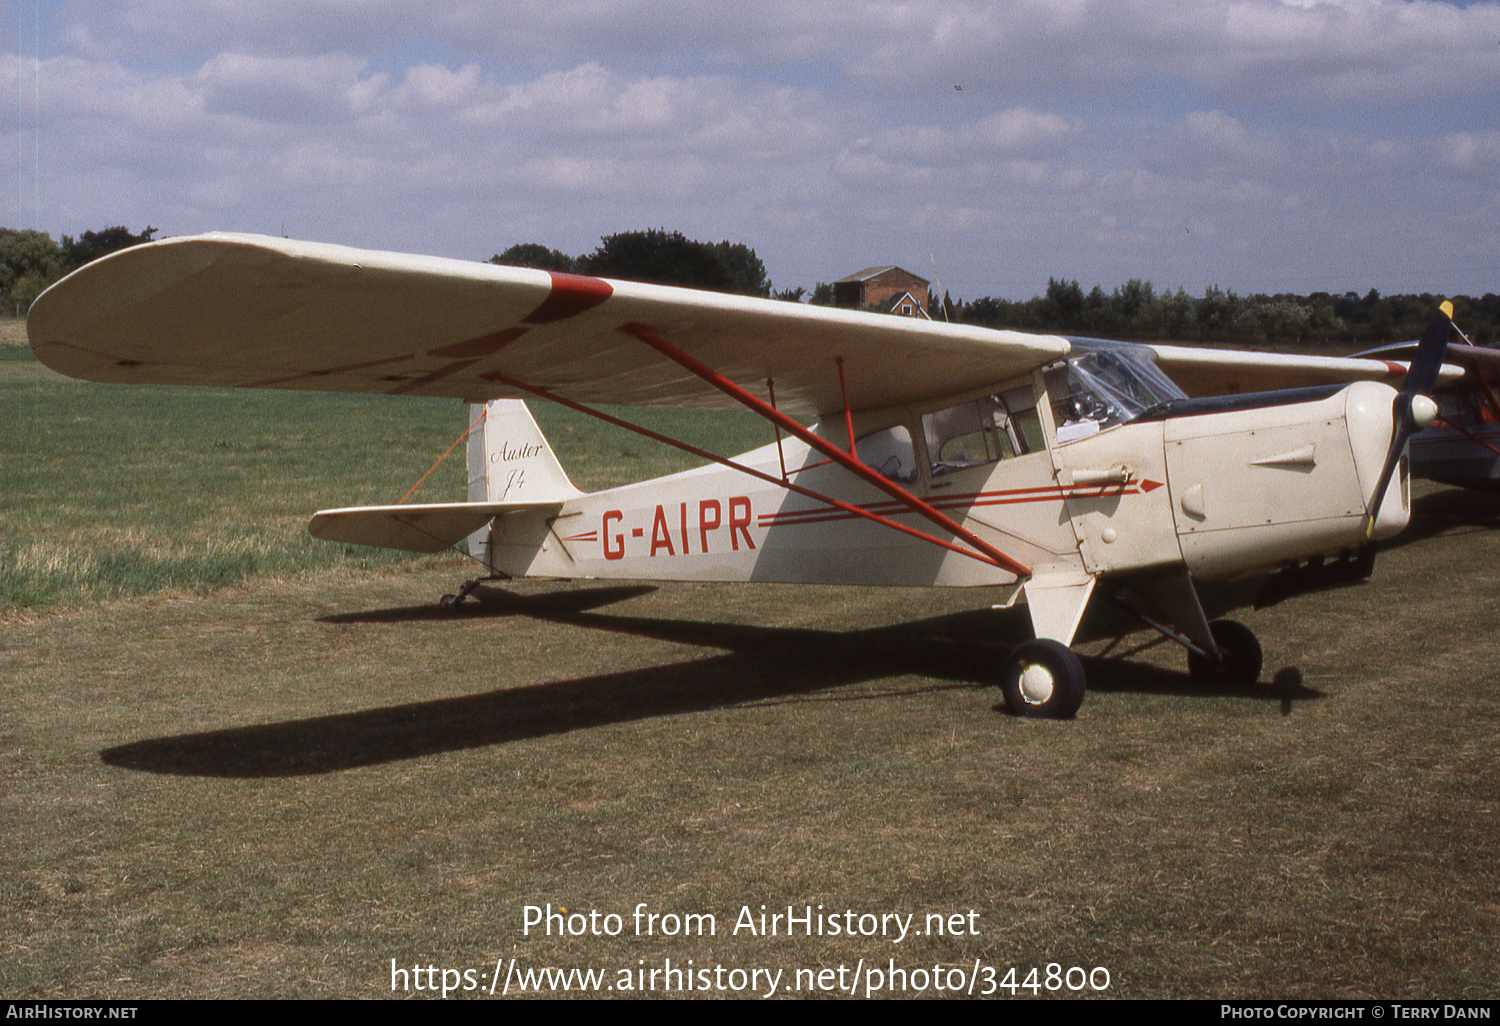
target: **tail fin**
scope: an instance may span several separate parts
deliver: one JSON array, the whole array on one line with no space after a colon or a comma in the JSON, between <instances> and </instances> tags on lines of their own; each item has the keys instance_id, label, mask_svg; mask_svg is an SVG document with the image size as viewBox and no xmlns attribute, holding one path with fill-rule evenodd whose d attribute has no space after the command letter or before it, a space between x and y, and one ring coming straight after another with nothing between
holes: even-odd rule
<instances>
[{"instance_id":1,"label":"tail fin","mask_svg":"<svg viewBox=\"0 0 1500 1026\"><path fill-rule=\"evenodd\" d=\"M490 565L490 520L508 511L553 506L583 494L568 478L522 400L496 400L483 407L471 406L472 419L477 421L483 409L485 421L469 434L467 453L469 477L468 502L347 508L317 512L308 526L311 534L325 540L421 552L439 552L467 537L471 556Z\"/></svg>"},{"instance_id":2,"label":"tail fin","mask_svg":"<svg viewBox=\"0 0 1500 1026\"><path fill-rule=\"evenodd\" d=\"M492 504L553 504L584 494L569 479L523 401L512 399L492 401L485 406L471 405L471 420L478 419L482 408L485 417L483 425L469 434L467 453L469 502ZM489 522L468 537L470 555L487 565L491 564Z\"/></svg>"},{"instance_id":3,"label":"tail fin","mask_svg":"<svg viewBox=\"0 0 1500 1026\"><path fill-rule=\"evenodd\" d=\"M522 400L495 400L483 407L471 405L471 420L476 420L484 413L484 423L469 435L467 453L469 478L468 501L483 503L525 503L560 502L583 494L570 481Z\"/></svg>"}]
</instances>

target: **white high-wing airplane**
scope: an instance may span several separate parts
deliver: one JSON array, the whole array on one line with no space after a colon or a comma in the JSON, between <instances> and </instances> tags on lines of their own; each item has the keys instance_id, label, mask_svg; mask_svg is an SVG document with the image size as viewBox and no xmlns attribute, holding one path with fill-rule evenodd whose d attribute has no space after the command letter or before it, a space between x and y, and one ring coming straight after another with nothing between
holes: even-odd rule
<instances>
[{"instance_id":1,"label":"white high-wing airplane","mask_svg":"<svg viewBox=\"0 0 1500 1026\"><path fill-rule=\"evenodd\" d=\"M1071 717L1084 697L1083 665L1070 648L1093 611L1120 613L1185 645L1196 678L1235 685L1258 681L1263 656L1253 633L1231 620L1209 620L1199 587L1302 564L1299 572L1398 533L1410 517L1404 443L1435 411L1425 396L1438 374L1451 323L1439 314L1399 392L1384 382L1407 368L1366 360L1310 369L1331 383L1297 390L1188 400L1142 346L993 330L700 291L250 236L210 235L142 244L87 265L47 290L31 308L27 331L38 358L61 373L100 381L303 389L458 397L486 412L471 438L469 502L323 510L309 526L322 539L436 552L468 538L471 552L495 576L987 587L1028 608L1035 635L1007 659L1003 690L1018 715ZM593 403L755 410L771 423L775 440L746 455L667 477L585 495L570 483L519 397L553 400L600 416ZM1163 361L1184 373L1233 374L1239 383L1281 380L1285 359L1184 350Z\"/></svg>"}]
</instances>

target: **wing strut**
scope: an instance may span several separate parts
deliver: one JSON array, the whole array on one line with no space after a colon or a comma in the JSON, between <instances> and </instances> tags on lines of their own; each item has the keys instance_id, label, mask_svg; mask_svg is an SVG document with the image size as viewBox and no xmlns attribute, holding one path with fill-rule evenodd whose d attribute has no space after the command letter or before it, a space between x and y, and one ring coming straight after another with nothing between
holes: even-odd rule
<instances>
[{"instance_id":1,"label":"wing strut","mask_svg":"<svg viewBox=\"0 0 1500 1026\"><path fill-rule=\"evenodd\" d=\"M612 425L679 449L696 456L738 471L806 497L990 565L1002 566L989 556L962 547L889 519L862 507L853 505L781 479L686 443L605 413L541 388L496 372L481 374L485 379L559 404Z\"/></svg>"},{"instance_id":2,"label":"wing strut","mask_svg":"<svg viewBox=\"0 0 1500 1026\"><path fill-rule=\"evenodd\" d=\"M488 410L486 405L479 416L468 427L403 496L396 505L404 504L410 497L455 448L469 436L477 425L486 418Z\"/></svg>"},{"instance_id":3,"label":"wing strut","mask_svg":"<svg viewBox=\"0 0 1500 1026\"><path fill-rule=\"evenodd\" d=\"M1451 429L1467 438L1471 441L1489 450L1497 455L1500 455L1500 448L1483 439L1460 423L1456 423L1440 417L1433 421L1433 426Z\"/></svg>"},{"instance_id":4,"label":"wing strut","mask_svg":"<svg viewBox=\"0 0 1500 1026\"><path fill-rule=\"evenodd\" d=\"M966 542L990 561L1021 577L1030 577L1031 570L1000 551L929 504L863 464L850 453L844 452L686 353L671 345L650 329L640 324L627 324L618 329L636 338L807 444L861 479L889 495L904 506Z\"/></svg>"},{"instance_id":5,"label":"wing strut","mask_svg":"<svg viewBox=\"0 0 1500 1026\"><path fill-rule=\"evenodd\" d=\"M783 484L787 483L789 479L787 473L785 456L782 441L780 427L773 422L773 430L776 442L781 471L781 479ZM766 383L771 404L775 408L774 378L768 377Z\"/></svg>"}]
</instances>

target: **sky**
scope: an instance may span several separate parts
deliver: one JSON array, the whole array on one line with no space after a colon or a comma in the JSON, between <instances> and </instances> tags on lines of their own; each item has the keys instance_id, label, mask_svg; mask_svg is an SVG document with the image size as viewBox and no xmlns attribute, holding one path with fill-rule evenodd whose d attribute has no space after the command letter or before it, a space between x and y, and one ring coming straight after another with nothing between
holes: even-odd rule
<instances>
[{"instance_id":1,"label":"sky","mask_svg":"<svg viewBox=\"0 0 1500 1026\"><path fill-rule=\"evenodd\" d=\"M654 228L753 246L777 288L811 287L873 265L898 264L960 299L1033 297L1055 276L1110 290L1132 277L1199 296L1211 285L1240 292L1500 293L1500 3L1423 0L1048 0L972 3L961 0L753 0L735 5L679 0L524 0L435 3L394 0L21 0L0 9L0 173L14 180L0 195L0 225L70 235L119 224L165 236L234 230L480 261L524 241L581 255L615 232Z\"/></svg>"}]
</instances>

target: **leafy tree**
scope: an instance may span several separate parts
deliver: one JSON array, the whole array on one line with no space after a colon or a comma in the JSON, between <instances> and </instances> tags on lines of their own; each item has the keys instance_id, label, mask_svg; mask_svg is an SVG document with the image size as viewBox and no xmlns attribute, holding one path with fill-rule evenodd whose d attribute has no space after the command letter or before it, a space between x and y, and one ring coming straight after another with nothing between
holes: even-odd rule
<instances>
[{"instance_id":1,"label":"leafy tree","mask_svg":"<svg viewBox=\"0 0 1500 1026\"><path fill-rule=\"evenodd\" d=\"M1145 282L1139 279L1130 279L1122 286L1116 288L1112 298L1113 311L1121 323L1128 327L1142 308L1154 301L1154 291L1150 282Z\"/></svg>"},{"instance_id":2,"label":"leafy tree","mask_svg":"<svg viewBox=\"0 0 1500 1026\"><path fill-rule=\"evenodd\" d=\"M6 309L18 309L24 312L45 287L69 269L62 249L50 236L38 231L0 228L0 303Z\"/></svg>"},{"instance_id":3,"label":"leafy tree","mask_svg":"<svg viewBox=\"0 0 1500 1026\"><path fill-rule=\"evenodd\" d=\"M656 229L621 233L601 238L601 246L592 254L579 258L578 269L584 273L626 280L691 287L764 297L771 296L772 287L763 263L750 247L725 241L712 245L688 239L680 233Z\"/></svg>"},{"instance_id":4,"label":"leafy tree","mask_svg":"<svg viewBox=\"0 0 1500 1026\"><path fill-rule=\"evenodd\" d=\"M1197 309L1197 324L1200 335L1207 338L1219 338L1227 334L1235 320L1240 302L1239 297L1231 290L1226 292L1216 285L1208 288Z\"/></svg>"},{"instance_id":5,"label":"leafy tree","mask_svg":"<svg viewBox=\"0 0 1500 1026\"><path fill-rule=\"evenodd\" d=\"M123 225L96 231L86 231L77 240L65 235L60 244L40 231L0 228L0 308L24 312L42 291L64 275L91 261L128 247L151 241L157 229L149 227L140 233L133 233Z\"/></svg>"},{"instance_id":6,"label":"leafy tree","mask_svg":"<svg viewBox=\"0 0 1500 1026\"><path fill-rule=\"evenodd\" d=\"M1055 320L1061 325L1078 325L1085 303L1085 296L1078 281L1053 278L1049 278L1045 299L1047 305L1046 316Z\"/></svg>"},{"instance_id":7,"label":"leafy tree","mask_svg":"<svg viewBox=\"0 0 1500 1026\"><path fill-rule=\"evenodd\" d=\"M753 249L741 244L733 244L727 241L722 241L714 245L713 250L719 262L728 273L730 280L728 291L745 295L765 297L771 295L771 283L767 277L764 265Z\"/></svg>"},{"instance_id":8,"label":"leafy tree","mask_svg":"<svg viewBox=\"0 0 1500 1026\"><path fill-rule=\"evenodd\" d=\"M927 308L929 315L934 321L947 322L951 323L959 320L959 310L946 290L940 300L935 293L929 289L927 295Z\"/></svg>"},{"instance_id":9,"label":"leafy tree","mask_svg":"<svg viewBox=\"0 0 1500 1026\"><path fill-rule=\"evenodd\" d=\"M569 273L575 273L578 269L579 259L536 243L515 244L502 253L494 256L488 261L493 264L528 268Z\"/></svg>"},{"instance_id":10,"label":"leafy tree","mask_svg":"<svg viewBox=\"0 0 1500 1026\"><path fill-rule=\"evenodd\" d=\"M1304 329L1305 336L1303 341L1308 342L1317 341L1327 345L1335 336L1344 333L1345 325L1335 316L1331 303L1326 301L1308 304L1308 319Z\"/></svg>"},{"instance_id":11,"label":"leafy tree","mask_svg":"<svg viewBox=\"0 0 1500 1026\"><path fill-rule=\"evenodd\" d=\"M835 291L831 283L823 282L817 282L812 292L809 301L810 305L821 306L835 306Z\"/></svg>"},{"instance_id":12,"label":"leafy tree","mask_svg":"<svg viewBox=\"0 0 1500 1026\"><path fill-rule=\"evenodd\" d=\"M1137 334L1148 337L1167 339L1184 337L1195 322L1196 315L1195 302L1180 286L1175 292L1167 292L1145 305L1137 314L1133 324Z\"/></svg>"},{"instance_id":13,"label":"leafy tree","mask_svg":"<svg viewBox=\"0 0 1500 1026\"><path fill-rule=\"evenodd\" d=\"M1006 300L984 297L966 305L963 314L963 322L981 326L1002 328L1015 326L1017 322L1017 304Z\"/></svg>"},{"instance_id":14,"label":"leafy tree","mask_svg":"<svg viewBox=\"0 0 1500 1026\"><path fill-rule=\"evenodd\" d=\"M581 260L582 269L588 274L657 284L676 285L724 291L730 291L732 276L721 262L712 246L689 240L678 232L667 232L660 229L622 233L602 238L600 248Z\"/></svg>"},{"instance_id":15,"label":"leafy tree","mask_svg":"<svg viewBox=\"0 0 1500 1026\"><path fill-rule=\"evenodd\" d=\"M62 237L61 248L64 253L69 270L114 252L136 245L152 241L157 229L149 226L139 234L131 233L126 226L116 226L97 231L86 231L76 240L66 235Z\"/></svg>"}]
</instances>

